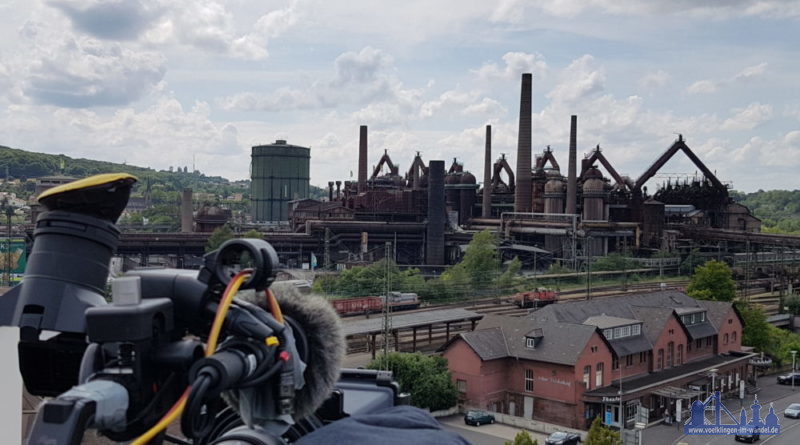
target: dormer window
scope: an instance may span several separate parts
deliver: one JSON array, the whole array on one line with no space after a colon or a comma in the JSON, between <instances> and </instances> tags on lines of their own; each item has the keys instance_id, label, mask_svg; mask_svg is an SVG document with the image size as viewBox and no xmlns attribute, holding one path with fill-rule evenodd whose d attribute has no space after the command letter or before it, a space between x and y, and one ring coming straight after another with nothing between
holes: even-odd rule
<instances>
[{"instance_id":1,"label":"dormer window","mask_svg":"<svg viewBox=\"0 0 800 445\"><path fill-rule=\"evenodd\" d=\"M700 312L693 312L695 313L681 315L681 319L683 323L687 326L695 324L702 323L706 321L706 314L704 310Z\"/></svg>"},{"instance_id":2,"label":"dormer window","mask_svg":"<svg viewBox=\"0 0 800 445\"><path fill-rule=\"evenodd\" d=\"M641 325L637 324L632 326L632 335L640 335L641 333Z\"/></svg>"},{"instance_id":3,"label":"dormer window","mask_svg":"<svg viewBox=\"0 0 800 445\"><path fill-rule=\"evenodd\" d=\"M632 325L628 325L611 328L603 329L603 333L604 337L608 340L623 338L642 334L641 333L641 324L634 324Z\"/></svg>"},{"instance_id":4,"label":"dormer window","mask_svg":"<svg viewBox=\"0 0 800 445\"><path fill-rule=\"evenodd\" d=\"M541 328L536 328L525 335L526 348L535 349L536 345L542 340L543 336L543 332Z\"/></svg>"},{"instance_id":5,"label":"dormer window","mask_svg":"<svg viewBox=\"0 0 800 445\"><path fill-rule=\"evenodd\" d=\"M526 347L531 349L535 349L535 339L531 337L526 337Z\"/></svg>"}]
</instances>

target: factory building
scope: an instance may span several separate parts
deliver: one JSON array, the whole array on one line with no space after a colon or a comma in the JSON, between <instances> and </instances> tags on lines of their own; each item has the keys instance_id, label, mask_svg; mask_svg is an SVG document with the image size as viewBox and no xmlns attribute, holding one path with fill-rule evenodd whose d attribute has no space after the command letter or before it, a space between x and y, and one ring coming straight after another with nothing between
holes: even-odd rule
<instances>
[{"instance_id":1,"label":"factory building","mask_svg":"<svg viewBox=\"0 0 800 445\"><path fill-rule=\"evenodd\" d=\"M512 168L504 154L492 162L492 127L486 126L482 183L456 158L445 171L439 171L439 160L434 174L418 152L404 173L392 159L387 148L381 147L382 154L369 175L368 128L362 125L359 130L357 181L329 181L328 204L307 200L294 202L291 226L294 231L322 237L326 230L336 252L370 251L383 242L390 241L398 246L393 254L399 263L439 266L457 261L473 232L487 229L497 233L513 247L506 250L508 257L519 256L528 266L532 265L526 255L534 257L539 267L542 260L563 262L580 269L597 257L613 252L644 256L674 245L672 224L691 225L741 231L759 231L760 222L747 209L731 199L728 190L692 151L681 136L637 179L620 175L606 156L609 151L594 145L578 164L578 116L571 116L566 169L562 169L556 158L557 150L548 145L539 153L533 153L532 112L532 74L522 74L516 168ZM285 219L284 202L305 196L291 196L296 189L284 182L307 180L307 157L303 159L305 169L289 178L279 177L277 190L263 188L265 179L275 177L262 171L256 176L256 150L274 150L292 147L277 143L269 146L254 147L254 206L257 220ZM702 176L663 184L650 193L645 185L679 151L696 165ZM443 196L439 201L439 172L442 176ZM285 151L268 152L278 160ZM269 217L263 215L267 208L273 209ZM296 157L286 163L294 165Z\"/></svg>"},{"instance_id":2,"label":"factory building","mask_svg":"<svg viewBox=\"0 0 800 445\"><path fill-rule=\"evenodd\" d=\"M289 202L293 200L307 198L309 193L310 167L310 148L288 144L286 140L277 140L273 144L253 146L251 154L251 209L253 220L257 222L288 222Z\"/></svg>"}]
</instances>

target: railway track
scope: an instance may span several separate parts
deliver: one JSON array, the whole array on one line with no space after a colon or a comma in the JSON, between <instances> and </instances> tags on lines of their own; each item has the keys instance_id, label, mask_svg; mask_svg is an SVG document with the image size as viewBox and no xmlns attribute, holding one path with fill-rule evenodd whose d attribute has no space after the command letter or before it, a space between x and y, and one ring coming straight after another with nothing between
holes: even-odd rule
<instances>
[{"instance_id":1,"label":"railway track","mask_svg":"<svg viewBox=\"0 0 800 445\"><path fill-rule=\"evenodd\" d=\"M397 312L405 314L452 308L464 308L485 315L498 315L521 316L527 315L531 309L517 307L512 301L512 296L507 296L473 299L456 303L427 305L415 310ZM591 298L602 298L663 289L660 283L633 283L626 286L624 291L620 285L592 287ZM447 329L443 326L430 329L418 329L415 350L423 352L433 352L446 341ZM749 294L748 300L761 305L766 315L773 315L779 312L780 297L773 293ZM369 342L366 337L356 337L348 339L348 353L362 353L368 351ZM585 288L559 292L558 302L578 301L586 299ZM411 351L415 344L412 332L401 332L398 336L399 351ZM450 337L470 330L472 325L468 322L450 324ZM683 289L690 284L688 280L667 282L667 289ZM754 280L750 282L749 289L756 289L764 285ZM362 319L366 316L346 317L345 321ZM394 339L390 339L390 349L395 350ZM378 339L376 346L380 351L383 343ZM379 314L371 314L372 318L382 316Z\"/></svg>"}]
</instances>

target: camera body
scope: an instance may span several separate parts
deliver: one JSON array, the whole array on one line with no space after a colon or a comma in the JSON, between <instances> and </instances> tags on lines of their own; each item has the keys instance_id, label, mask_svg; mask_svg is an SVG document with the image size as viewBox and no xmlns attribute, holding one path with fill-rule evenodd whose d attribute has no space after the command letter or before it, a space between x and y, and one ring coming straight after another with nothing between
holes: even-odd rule
<instances>
[{"instance_id":1,"label":"camera body","mask_svg":"<svg viewBox=\"0 0 800 445\"><path fill-rule=\"evenodd\" d=\"M49 209L38 218L24 282L0 298L0 325L20 326L20 370L29 393L56 398L40 407L28 443L79 444L86 428L96 428L114 441L126 441L152 433L157 423L185 405L181 428L197 444L227 443L281 444L345 416L408 403L389 373L366 370L341 370L340 379L328 398L315 413L298 419L297 395L314 376L306 369L313 343L306 334L316 327L302 325L291 317L282 315L273 295L267 291L274 279L279 257L266 241L255 239L232 239L205 256L202 270L150 269L134 270L113 281L111 302L105 296L109 262L120 238L115 223L127 201L134 178L127 174L97 176L46 191L38 199ZM232 299L238 287L263 293L274 306L268 311L252 303ZM203 342L216 343L219 337L219 347L205 352ZM152 443L160 443L165 434L157 432Z\"/></svg>"}]
</instances>

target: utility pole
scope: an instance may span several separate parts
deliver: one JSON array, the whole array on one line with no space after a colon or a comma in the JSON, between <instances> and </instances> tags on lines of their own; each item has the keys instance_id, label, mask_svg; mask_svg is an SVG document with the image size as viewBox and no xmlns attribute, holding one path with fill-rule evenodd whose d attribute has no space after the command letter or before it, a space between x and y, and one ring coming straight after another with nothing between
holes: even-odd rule
<instances>
[{"instance_id":1,"label":"utility pole","mask_svg":"<svg viewBox=\"0 0 800 445\"><path fill-rule=\"evenodd\" d=\"M591 268L592 258L590 245L591 241L591 237L586 235L585 240L585 252L587 268L586 287L586 300L591 300Z\"/></svg>"},{"instance_id":2,"label":"utility pole","mask_svg":"<svg viewBox=\"0 0 800 445\"><path fill-rule=\"evenodd\" d=\"M750 268L750 243L748 239L746 242L745 273L745 285L743 291L743 298L746 303L748 299L749 284Z\"/></svg>"},{"instance_id":3,"label":"utility pole","mask_svg":"<svg viewBox=\"0 0 800 445\"><path fill-rule=\"evenodd\" d=\"M386 265L385 272L385 292L383 300L383 366L385 370L389 370L388 356L390 348L389 344L392 333L391 316L391 305L389 299L389 293L391 288L390 267L390 256L392 248L392 242L385 242L385 253L384 257Z\"/></svg>"},{"instance_id":4,"label":"utility pole","mask_svg":"<svg viewBox=\"0 0 800 445\"><path fill-rule=\"evenodd\" d=\"M792 355L792 371L790 375L791 375L792 387L792 391L796 390L795 389L795 365L796 355L798 351L794 350L790 351Z\"/></svg>"}]
</instances>

